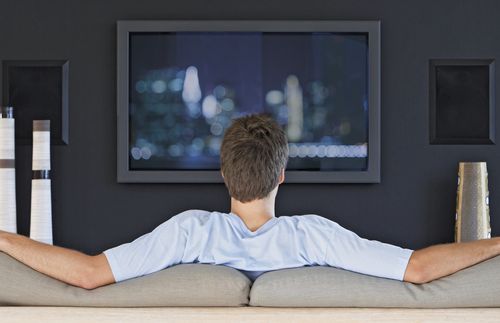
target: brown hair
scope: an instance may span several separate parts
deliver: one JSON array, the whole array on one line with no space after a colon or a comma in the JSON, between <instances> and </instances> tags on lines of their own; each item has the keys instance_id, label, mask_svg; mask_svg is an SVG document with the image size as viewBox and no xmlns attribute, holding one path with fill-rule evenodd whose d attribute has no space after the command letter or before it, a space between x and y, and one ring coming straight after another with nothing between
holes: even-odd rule
<instances>
[{"instance_id":1,"label":"brown hair","mask_svg":"<svg viewBox=\"0 0 500 323\"><path fill-rule=\"evenodd\" d=\"M231 197L243 203L266 197L278 185L281 172L286 166L288 155L287 137L279 125L270 117L263 115L248 115L234 120L231 126L226 130L221 147L221 169L224 176L224 181Z\"/></svg>"}]
</instances>

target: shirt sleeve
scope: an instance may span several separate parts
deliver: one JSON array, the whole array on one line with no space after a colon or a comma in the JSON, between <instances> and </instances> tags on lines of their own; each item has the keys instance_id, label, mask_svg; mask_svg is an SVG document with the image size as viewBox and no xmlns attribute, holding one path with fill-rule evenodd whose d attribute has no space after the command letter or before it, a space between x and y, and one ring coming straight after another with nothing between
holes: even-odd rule
<instances>
[{"instance_id":1,"label":"shirt sleeve","mask_svg":"<svg viewBox=\"0 0 500 323\"><path fill-rule=\"evenodd\" d=\"M336 267L364 274L380 277L394 279L402 281L411 255L413 250L403 248L374 240L363 239L353 232L346 229L334 222L330 222L332 231L330 240L327 246L325 262L330 266Z\"/></svg>"},{"instance_id":2,"label":"shirt sleeve","mask_svg":"<svg viewBox=\"0 0 500 323\"><path fill-rule=\"evenodd\" d=\"M116 282L152 273L181 262L186 243L186 238L178 222L178 219L174 216L157 227L152 231L143 235L131 242L120 245L104 251Z\"/></svg>"}]
</instances>

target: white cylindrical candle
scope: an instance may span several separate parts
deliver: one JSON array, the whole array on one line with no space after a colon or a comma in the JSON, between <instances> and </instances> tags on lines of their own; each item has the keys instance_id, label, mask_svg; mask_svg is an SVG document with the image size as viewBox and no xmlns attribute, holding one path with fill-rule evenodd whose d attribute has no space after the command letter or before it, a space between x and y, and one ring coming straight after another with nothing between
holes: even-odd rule
<instances>
[{"instance_id":1,"label":"white cylindrical candle","mask_svg":"<svg viewBox=\"0 0 500 323\"><path fill-rule=\"evenodd\" d=\"M49 244L53 244L52 223L51 184L50 175L50 120L33 120L33 162L32 167L33 171L31 205L31 213L30 238L42 242Z\"/></svg>"},{"instance_id":2,"label":"white cylindrical candle","mask_svg":"<svg viewBox=\"0 0 500 323\"><path fill-rule=\"evenodd\" d=\"M50 120L33 120L33 143L32 170L36 171L41 170L51 170L50 157Z\"/></svg>"},{"instance_id":3,"label":"white cylindrical candle","mask_svg":"<svg viewBox=\"0 0 500 323\"><path fill-rule=\"evenodd\" d=\"M17 233L16 206L15 159L15 124L12 107L0 107L0 230L15 233Z\"/></svg>"},{"instance_id":4,"label":"white cylindrical candle","mask_svg":"<svg viewBox=\"0 0 500 323\"><path fill-rule=\"evenodd\" d=\"M42 242L49 244L53 244L52 224L51 201L51 179L33 179L32 182L31 211L30 238Z\"/></svg>"}]
</instances>

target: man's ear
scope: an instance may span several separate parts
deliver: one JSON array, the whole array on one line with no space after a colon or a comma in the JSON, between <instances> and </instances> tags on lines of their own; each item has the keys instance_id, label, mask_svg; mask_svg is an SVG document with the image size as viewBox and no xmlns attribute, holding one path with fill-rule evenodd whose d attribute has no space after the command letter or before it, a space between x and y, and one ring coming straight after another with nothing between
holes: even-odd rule
<instances>
[{"instance_id":1,"label":"man's ear","mask_svg":"<svg viewBox=\"0 0 500 323\"><path fill-rule=\"evenodd\" d=\"M283 169L282 168L279 179L279 183L277 184L282 184L284 182L285 178L285 170Z\"/></svg>"},{"instance_id":2,"label":"man's ear","mask_svg":"<svg viewBox=\"0 0 500 323\"><path fill-rule=\"evenodd\" d=\"M224 175L221 169L221 175L223 178L224 180Z\"/></svg>"}]
</instances>

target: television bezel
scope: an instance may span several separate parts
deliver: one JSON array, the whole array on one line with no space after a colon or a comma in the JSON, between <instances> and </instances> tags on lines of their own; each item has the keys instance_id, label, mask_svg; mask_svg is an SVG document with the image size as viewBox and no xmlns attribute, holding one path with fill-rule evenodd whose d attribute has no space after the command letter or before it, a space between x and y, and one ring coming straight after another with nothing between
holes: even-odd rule
<instances>
[{"instance_id":1,"label":"television bezel","mask_svg":"<svg viewBox=\"0 0 500 323\"><path fill-rule=\"evenodd\" d=\"M219 170L136 170L130 169L129 142L129 45L130 33L151 32L324 32L347 33L368 33L368 91L369 95L368 126L368 156L367 169L363 171L351 171L347 170L331 171L302 171L296 170L286 171L285 183L380 183L380 27L380 21L325 20L317 21L292 20L284 21L260 20L220 20L214 21L192 20L134 20L132 21L117 21L117 182L122 183L222 183L223 179Z\"/></svg>"}]
</instances>

